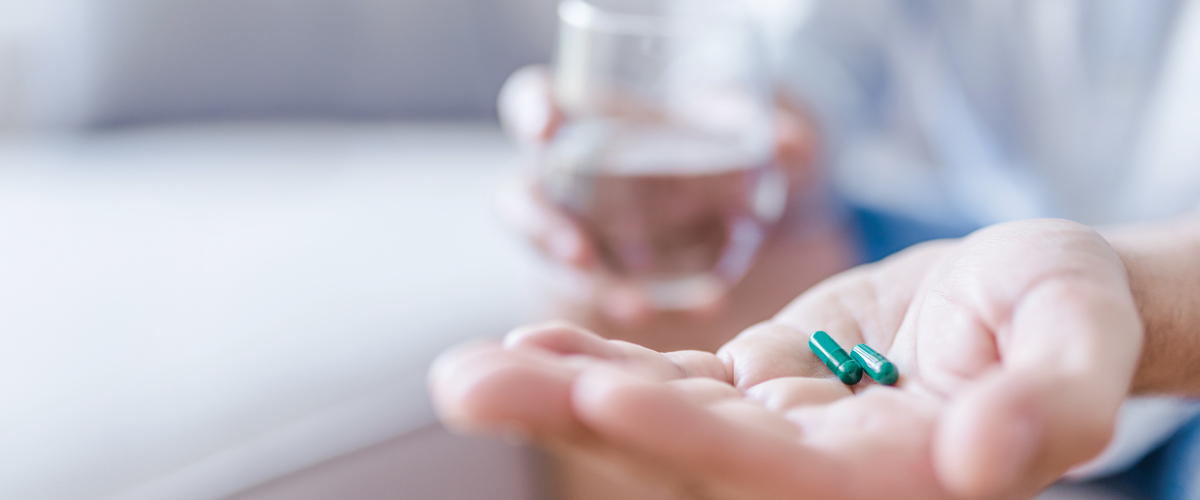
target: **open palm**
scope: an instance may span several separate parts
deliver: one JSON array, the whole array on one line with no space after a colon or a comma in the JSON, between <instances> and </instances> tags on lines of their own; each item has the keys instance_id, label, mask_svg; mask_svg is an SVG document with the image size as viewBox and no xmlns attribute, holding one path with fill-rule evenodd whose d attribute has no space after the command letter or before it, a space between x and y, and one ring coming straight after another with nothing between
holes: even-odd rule
<instances>
[{"instance_id":1,"label":"open palm","mask_svg":"<svg viewBox=\"0 0 1200 500\"><path fill-rule=\"evenodd\" d=\"M446 353L434 366L430 381L438 410L447 424L470 431L519 433L557 452L584 458L611 470L697 498L734 499L855 498L979 498L1031 496L1072 466L1098 453L1108 441L1117 409L1128 390L1140 349L1141 327L1120 259L1100 236L1086 227L1064 221L1031 221L992 227L962 240L921 245L882 262L841 273L804 294L773 319L745 331L715 354L691 351L659 353L625 342L607 341L567 324L533 326L509 334L503 345L477 344ZM846 349L863 342L890 357L903 375L894 389L865 380L853 388L841 384L807 348L808 336L825 329Z\"/></svg>"}]
</instances>

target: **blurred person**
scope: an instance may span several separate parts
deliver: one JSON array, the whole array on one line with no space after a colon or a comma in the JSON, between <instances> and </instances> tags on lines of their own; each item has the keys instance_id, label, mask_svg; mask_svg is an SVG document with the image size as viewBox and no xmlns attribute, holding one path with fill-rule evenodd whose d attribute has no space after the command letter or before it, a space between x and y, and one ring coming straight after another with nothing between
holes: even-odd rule
<instances>
[{"instance_id":1,"label":"blurred person","mask_svg":"<svg viewBox=\"0 0 1200 500\"><path fill-rule=\"evenodd\" d=\"M1167 124L1180 119L1170 108L1190 109L1199 99L1179 90L1187 85L1174 74L1188 72L1189 42L1179 16L1186 4L1170 0L1077 2L964 2L958 3L873 1L827 2L746 0L766 5L774 30L795 26L795 33L773 36L781 90L777 122L776 160L789 172L790 204L776 239L785 242L795 233L824 242L838 258L816 258L800 267L824 269L808 277L809 284L861 259L874 260L919 240L962 235L987 224L1036 217L1061 217L1096 225L1177 214L1200 194L1200 175L1180 167L1193 152L1170 153L1190 142ZM583 230L550 202L527 170L503 188L500 206L504 221L535 244L552 268L578 271L554 283L561 308L604 333L636 336L656 320L673 321L625 291L598 289L596 257ZM564 118L553 107L551 74L542 67L528 67L514 74L501 92L499 105L505 129L529 152L530 165ZM572 282L593 285L589 293L571 295ZM771 268L773 274L799 271L760 262L756 268ZM691 347L713 347L694 333ZM758 288L753 271L741 288ZM711 314L688 327L713 324ZM644 340L657 343L666 332L656 332ZM739 307L726 305L725 313L736 315ZM739 289L727 301L738 305ZM770 243L762 260L771 260Z\"/></svg>"},{"instance_id":2,"label":"blurred person","mask_svg":"<svg viewBox=\"0 0 1200 500\"><path fill-rule=\"evenodd\" d=\"M736 332L773 313L806 288L833 273L853 265L859 260L856 235L842 222L822 174L813 162L813 138L796 107L782 107L776 119L775 159L788 177L789 198L776 230L769 234L746 276L715 303L688 310L656 309L634 286L608 275L598 251L578 222L550 201L534 171L539 152L561 120L548 97L551 93L551 76L542 67L530 67L513 74L500 96L501 117L511 135L528 150L529 164L501 185L497 202L502 220L532 243L546 259L542 283L549 316L570 318L607 335L666 350L687 349L715 350Z\"/></svg>"},{"instance_id":3,"label":"blurred person","mask_svg":"<svg viewBox=\"0 0 1200 500\"><path fill-rule=\"evenodd\" d=\"M595 257L584 234L540 195L534 182L512 181L500 199L505 218L542 249L558 280L551 314L580 322L608 337L631 340L661 351L715 348L740 329L762 319L815 282L865 257L868 261L920 239L963 234L970 228L1032 217L1063 217L1094 225L1160 218L1184 211L1200 198L1200 152L1190 134L1200 122L1200 100L1192 89L1200 87L1200 7L1194 1L937 2L933 1L759 2L772 15L782 95L777 131L777 159L790 173L791 199L781 229L767 242L749 275L717 306L685 313L653 311L627 290L604 288L596 277ZM510 132L533 150L553 132L557 119L546 74L530 68L513 76L501 97L501 111ZM1127 467L1195 412L1190 406L1161 401L1126 407L1126 421L1157 421L1134 439L1119 438L1093 475ZM880 287L913 291L946 257L928 257L918 266L910 256L880 268L915 268L903 280L885 272ZM1040 255L1018 252L997 258L1007 265L1039 267ZM1099 451L1086 446L1042 473L1061 473L1068 461L1080 462ZM1113 357L1128 366L1138 350L1127 338L1106 346L1125 350ZM769 354L747 348L750 372L757 372L756 364L786 363ZM865 318L876 311L869 300L844 306ZM807 336L816 325L776 319ZM1124 397L1129 380L1117 379L1107 389ZM1004 355L966 370L1008 365ZM1020 238L1033 238L1041 229L1012 231ZM1088 241L1088 229L1072 228L1066 231ZM1048 481L1047 476L1023 483L1025 490ZM788 373L813 376L812 366ZM986 254L969 240L958 245ZM983 266L973 271L985 275L997 270ZM1104 406L1101 414L1109 418L1116 408ZM959 342L953 329L943 341ZM1092 241L1096 254L1108 243ZM727 353L725 364L740 358Z\"/></svg>"}]
</instances>

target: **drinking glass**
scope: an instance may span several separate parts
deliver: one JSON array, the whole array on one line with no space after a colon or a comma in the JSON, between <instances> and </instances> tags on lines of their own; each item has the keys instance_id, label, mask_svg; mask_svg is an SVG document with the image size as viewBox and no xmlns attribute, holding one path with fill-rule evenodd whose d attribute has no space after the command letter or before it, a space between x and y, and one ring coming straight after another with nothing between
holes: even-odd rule
<instances>
[{"instance_id":1,"label":"drinking glass","mask_svg":"<svg viewBox=\"0 0 1200 500\"><path fill-rule=\"evenodd\" d=\"M554 99L564 118L543 153L539 178L548 196L586 231L609 274L643 289L652 306L662 309L693 308L716 300L742 278L786 202L786 178L774 163L773 96L757 27L740 0L564 0L559 6L560 32L554 72Z\"/></svg>"}]
</instances>

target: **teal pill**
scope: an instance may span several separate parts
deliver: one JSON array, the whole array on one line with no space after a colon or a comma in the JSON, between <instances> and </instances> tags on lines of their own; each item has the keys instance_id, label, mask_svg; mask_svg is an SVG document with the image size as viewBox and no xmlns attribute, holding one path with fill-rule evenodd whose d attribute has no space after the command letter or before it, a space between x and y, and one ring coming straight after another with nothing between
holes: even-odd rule
<instances>
[{"instance_id":1,"label":"teal pill","mask_svg":"<svg viewBox=\"0 0 1200 500\"><path fill-rule=\"evenodd\" d=\"M853 385L860 381L862 376L862 367L853 359L824 331L819 331L810 336L809 347L844 384Z\"/></svg>"},{"instance_id":2,"label":"teal pill","mask_svg":"<svg viewBox=\"0 0 1200 500\"><path fill-rule=\"evenodd\" d=\"M851 355L854 359L866 372L869 376L881 384L890 386L895 384L899 377L899 373L895 365L886 358L865 344L859 344L852 349Z\"/></svg>"}]
</instances>

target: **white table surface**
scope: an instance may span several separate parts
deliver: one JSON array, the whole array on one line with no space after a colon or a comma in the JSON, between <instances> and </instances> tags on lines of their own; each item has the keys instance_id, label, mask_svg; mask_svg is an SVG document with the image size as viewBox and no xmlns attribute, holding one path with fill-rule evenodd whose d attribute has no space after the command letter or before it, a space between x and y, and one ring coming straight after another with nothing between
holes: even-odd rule
<instances>
[{"instance_id":1,"label":"white table surface","mask_svg":"<svg viewBox=\"0 0 1200 500\"><path fill-rule=\"evenodd\" d=\"M521 250L493 221L488 191L515 153L495 127L486 124L346 125L309 123L194 126L120 131L80 137L0 138L0 498L12 500L55 499L214 499L429 424L433 419L424 388L424 370L437 351L466 337L501 334L519 318Z\"/></svg>"}]
</instances>

